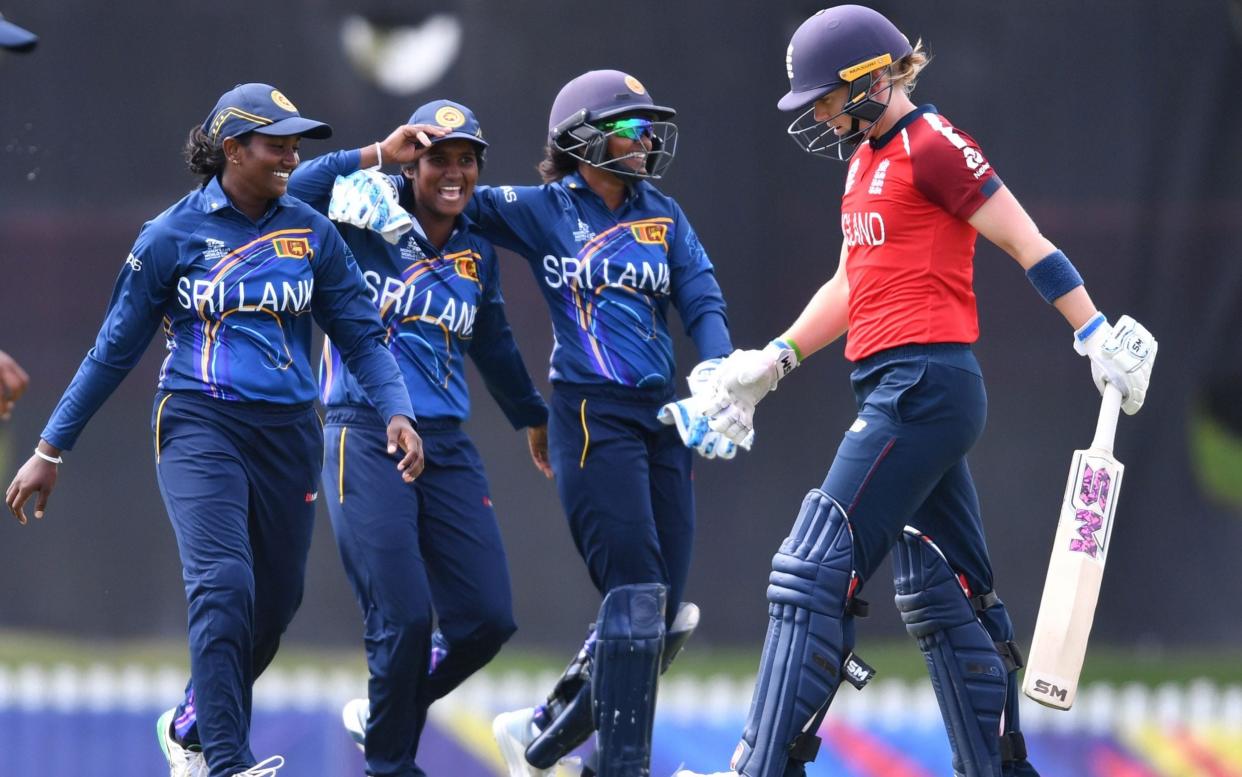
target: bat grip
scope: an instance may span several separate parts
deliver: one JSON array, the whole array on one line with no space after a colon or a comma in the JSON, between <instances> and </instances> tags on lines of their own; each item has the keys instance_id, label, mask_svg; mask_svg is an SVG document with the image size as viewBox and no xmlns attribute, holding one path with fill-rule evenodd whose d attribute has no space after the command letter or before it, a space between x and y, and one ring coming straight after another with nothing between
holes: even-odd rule
<instances>
[{"instance_id":1,"label":"bat grip","mask_svg":"<svg viewBox=\"0 0 1242 777\"><path fill-rule=\"evenodd\" d=\"M1120 390L1111 384L1106 384L1104 392L1092 447L1110 452L1113 450L1116 428L1122 401L1122 395Z\"/></svg>"}]
</instances>

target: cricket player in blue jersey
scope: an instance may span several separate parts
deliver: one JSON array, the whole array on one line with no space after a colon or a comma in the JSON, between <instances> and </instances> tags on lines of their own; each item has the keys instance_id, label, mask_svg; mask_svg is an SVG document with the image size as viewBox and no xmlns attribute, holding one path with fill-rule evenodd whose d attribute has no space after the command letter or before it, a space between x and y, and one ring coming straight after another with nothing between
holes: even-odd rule
<instances>
[{"instance_id":1,"label":"cricket player in blue jersey","mask_svg":"<svg viewBox=\"0 0 1242 777\"><path fill-rule=\"evenodd\" d=\"M535 465L552 476L547 460L547 409L520 356L504 313L496 254L462 213L473 194L487 147L479 123L469 108L444 99L423 105L385 140L359 149L330 153L300 166L291 179L290 192L343 222L340 231L356 257L388 333L388 342L417 410L428 465L412 489L389 467L381 418L355 378L341 366L338 348L325 346L320 385L326 407L324 483L328 509L344 565L364 615L366 652L370 671L369 698L350 701L343 712L347 728L365 748L368 774L386 777L424 776L415 761L429 706L487 663L515 630L506 557L480 456L461 426L469 416L470 400L464 373L466 356L474 360L488 389L515 429L526 428ZM341 206L353 186L387 198L388 214L411 228L404 236L368 230L369 221L349 225L376 200L366 198L361 209ZM389 178L376 170L382 161L402 164L402 175Z\"/></svg>"},{"instance_id":2,"label":"cricket player in blue jersey","mask_svg":"<svg viewBox=\"0 0 1242 777\"><path fill-rule=\"evenodd\" d=\"M312 318L327 332L383 421L388 465L411 483L422 469L422 448L400 371L384 343L385 334L350 251L331 222L286 192L301 137L328 138L328 125L301 116L291 101L268 84L248 83L228 91L186 141L186 159L202 185L145 225L124 263L99 334L43 431L33 457L20 470L5 495L9 509L24 523L24 503L36 493L35 517L43 516L65 450L70 450L88 421L140 358L157 329L162 327L169 352L161 368L152 417L157 478L178 543L187 600L191 678L183 702L160 718L156 731L173 775L270 777L285 761L278 755L257 763L249 745L252 683L270 662L301 600L323 452L321 428L312 404L317 393L309 356Z\"/></svg>"},{"instance_id":3,"label":"cricket player in blue jersey","mask_svg":"<svg viewBox=\"0 0 1242 777\"><path fill-rule=\"evenodd\" d=\"M674 395L676 370L667 316L671 301L705 363L731 352L724 301L707 254L679 205L649 182L664 175L675 154L674 110L656 105L640 80L617 70L597 70L575 77L560 90L551 111L542 186L480 187L466 212L486 238L525 257L547 302L555 337L550 376L553 385L549 431L551 465L575 543L604 599L593 632L544 706L500 715L493 726L512 776L547 774L559 758L596 730L598 763L587 768L607 777L647 774L658 674L697 620L697 608L680 606L689 568L694 531L691 450L673 426L664 426L656 417ZM732 457L735 447L713 432L684 440L702 455Z\"/></svg>"}]
</instances>

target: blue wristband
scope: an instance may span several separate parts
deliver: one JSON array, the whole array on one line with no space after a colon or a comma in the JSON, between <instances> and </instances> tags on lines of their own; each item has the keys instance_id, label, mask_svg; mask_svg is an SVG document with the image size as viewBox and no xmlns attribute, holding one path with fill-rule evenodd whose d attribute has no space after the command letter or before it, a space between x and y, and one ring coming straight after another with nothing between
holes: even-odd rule
<instances>
[{"instance_id":1,"label":"blue wristband","mask_svg":"<svg viewBox=\"0 0 1242 777\"><path fill-rule=\"evenodd\" d=\"M1029 280L1046 302L1051 303L1084 283L1081 276L1063 252L1057 250L1042 259L1027 270L1026 274Z\"/></svg>"}]
</instances>

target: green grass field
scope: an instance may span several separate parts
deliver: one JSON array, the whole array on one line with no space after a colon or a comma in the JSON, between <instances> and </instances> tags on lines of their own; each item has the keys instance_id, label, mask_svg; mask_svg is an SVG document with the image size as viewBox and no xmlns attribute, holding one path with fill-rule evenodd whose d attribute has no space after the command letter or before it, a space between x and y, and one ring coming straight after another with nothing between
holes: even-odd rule
<instances>
[{"instance_id":1,"label":"green grass field","mask_svg":"<svg viewBox=\"0 0 1242 777\"><path fill-rule=\"evenodd\" d=\"M1098 645L1089 650L1082 680L1155 684L1204 678L1220 683L1242 684L1242 652L1204 649L1169 650ZM90 664L155 666L187 664L184 645L176 642L145 640L85 640L27 632L0 631L0 665L14 666L22 663L86 665ZM756 670L759 649L718 649L692 642L671 670L677 674L700 677L722 674L742 679ZM883 678L915 680L926 676L921 658L911 641L871 643L859 651ZM294 644L282 648L276 665L288 669L308 668L366 671L361 649L318 649ZM487 670L494 673L560 671L568 658L552 653L507 648L489 666Z\"/></svg>"}]
</instances>

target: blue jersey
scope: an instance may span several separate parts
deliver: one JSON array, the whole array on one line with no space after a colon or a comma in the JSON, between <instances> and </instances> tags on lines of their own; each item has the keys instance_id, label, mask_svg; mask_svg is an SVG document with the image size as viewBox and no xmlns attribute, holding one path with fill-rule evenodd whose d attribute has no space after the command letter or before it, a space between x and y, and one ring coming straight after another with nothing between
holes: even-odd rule
<instances>
[{"instance_id":1,"label":"blue jersey","mask_svg":"<svg viewBox=\"0 0 1242 777\"><path fill-rule=\"evenodd\" d=\"M443 249L438 249L428 241L418 224L394 246L375 233L345 224L338 227L362 268L370 296L388 332L388 347L397 361L420 418L466 420L471 409L463 365L467 353L474 359L487 387L515 429L546 424L547 409L522 361L504 312L498 265L493 247L474 232L468 220L462 217ZM289 191L326 213L336 175L348 175L360 168L358 150L333 152L297 167ZM325 348L320 373L322 402L326 405L368 405L366 396L351 373L342 365L335 345ZM407 211L414 211L412 191L403 185L405 178L393 176Z\"/></svg>"},{"instance_id":2,"label":"blue jersey","mask_svg":"<svg viewBox=\"0 0 1242 777\"><path fill-rule=\"evenodd\" d=\"M673 349L666 316L669 301L674 304L702 359L724 356L732 350L725 315L725 305L711 262L677 202L643 180L635 183L618 211L611 211L576 173L556 182L535 187L479 187L467 212L487 238L526 257L549 307L555 338L550 374L553 381L583 384L618 384L629 387L672 390L675 373Z\"/></svg>"},{"instance_id":3,"label":"blue jersey","mask_svg":"<svg viewBox=\"0 0 1242 777\"><path fill-rule=\"evenodd\" d=\"M330 221L293 197L282 195L256 223L234 208L216 178L144 225L120 273L97 339L54 411L41 437L60 449L69 449L92 415L139 360L161 323L169 352L159 372L160 390L193 392L220 400L293 404L313 402L317 393L309 356L312 318L332 337L384 417L413 414L398 372L383 343L384 332L366 295L366 287L351 254Z\"/></svg>"}]
</instances>

